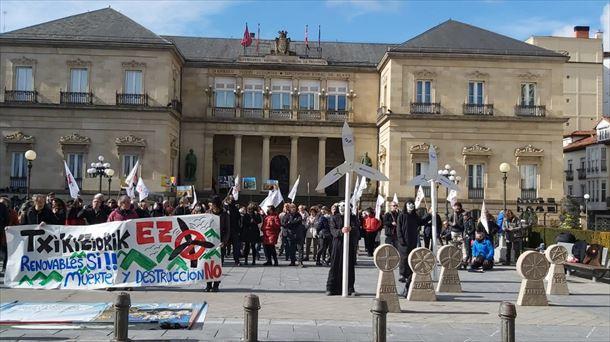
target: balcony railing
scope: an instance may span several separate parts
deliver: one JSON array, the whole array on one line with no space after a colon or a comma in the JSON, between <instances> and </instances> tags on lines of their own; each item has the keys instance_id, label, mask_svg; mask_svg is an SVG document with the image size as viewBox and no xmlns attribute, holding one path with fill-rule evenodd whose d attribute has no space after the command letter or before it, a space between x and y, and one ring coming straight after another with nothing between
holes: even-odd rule
<instances>
[{"instance_id":1,"label":"balcony railing","mask_svg":"<svg viewBox=\"0 0 610 342\"><path fill-rule=\"evenodd\" d=\"M27 178L25 177L10 177L10 188L13 189L26 189L27 187Z\"/></svg>"},{"instance_id":2,"label":"balcony railing","mask_svg":"<svg viewBox=\"0 0 610 342\"><path fill-rule=\"evenodd\" d=\"M292 117L292 111L288 109L271 109L269 113L269 117L273 119L290 120Z\"/></svg>"},{"instance_id":3,"label":"balcony railing","mask_svg":"<svg viewBox=\"0 0 610 342\"><path fill-rule=\"evenodd\" d=\"M342 110L328 110L326 116L326 120L329 121L345 121L348 117L348 111Z\"/></svg>"},{"instance_id":4,"label":"balcony railing","mask_svg":"<svg viewBox=\"0 0 610 342\"><path fill-rule=\"evenodd\" d=\"M182 112L182 105L181 101L177 100L178 99L173 99L170 104L171 108L175 110L180 113Z\"/></svg>"},{"instance_id":5,"label":"balcony railing","mask_svg":"<svg viewBox=\"0 0 610 342\"><path fill-rule=\"evenodd\" d=\"M586 170L584 168L580 168L576 170L577 172L577 176L579 180L587 179L586 178Z\"/></svg>"},{"instance_id":6,"label":"balcony railing","mask_svg":"<svg viewBox=\"0 0 610 342\"><path fill-rule=\"evenodd\" d=\"M66 92L60 91L60 104L92 104L93 96L92 92Z\"/></svg>"},{"instance_id":7,"label":"balcony railing","mask_svg":"<svg viewBox=\"0 0 610 342\"><path fill-rule=\"evenodd\" d=\"M573 170L566 170L564 171L566 175L566 181L573 181L574 177L574 173Z\"/></svg>"},{"instance_id":8,"label":"balcony railing","mask_svg":"<svg viewBox=\"0 0 610 342\"><path fill-rule=\"evenodd\" d=\"M463 113L466 115L493 115L493 108L494 110L493 104L469 104L467 103L463 105Z\"/></svg>"},{"instance_id":9,"label":"balcony railing","mask_svg":"<svg viewBox=\"0 0 610 342\"><path fill-rule=\"evenodd\" d=\"M33 91L11 90L5 90L4 102L9 103L37 103L37 91Z\"/></svg>"},{"instance_id":10,"label":"balcony railing","mask_svg":"<svg viewBox=\"0 0 610 342\"><path fill-rule=\"evenodd\" d=\"M223 118L234 118L236 114L235 108L231 107L214 107L213 110L213 115L214 117Z\"/></svg>"},{"instance_id":11,"label":"balcony railing","mask_svg":"<svg viewBox=\"0 0 610 342\"><path fill-rule=\"evenodd\" d=\"M423 103L411 102L410 107L410 113L413 114L440 114L440 107L441 109L440 103Z\"/></svg>"},{"instance_id":12,"label":"balcony railing","mask_svg":"<svg viewBox=\"0 0 610 342\"><path fill-rule=\"evenodd\" d=\"M241 116L245 118L263 118L263 109L257 108L242 108L241 112Z\"/></svg>"},{"instance_id":13,"label":"balcony railing","mask_svg":"<svg viewBox=\"0 0 610 342\"><path fill-rule=\"evenodd\" d=\"M321 112L318 110L305 110L301 109L297 111L298 118L299 120L303 120L318 121L322 119Z\"/></svg>"},{"instance_id":14,"label":"balcony railing","mask_svg":"<svg viewBox=\"0 0 610 342\"><path fill-rule=\"evenodd\" d=\"M521 199L532 200L537 198L537 189L521 189Z\"/></svg>"},{"instance_id":15,"label":"balcony railing","mask_svg":"<svg viewBox=\"0 0 610 342\"><path fill-rule=\"evenodd\" d=\"M116 93L116 105L143 106L148 106L148 94L134 94L120 93Z\"/></svg>"},{"instance_id":16,"label":"balcony railing","mask_svg":"<svg viewBox=\"0 0 610 342\"><path fill-rule=\"evenodd\" d=\"M469 188L468 191L468 198L471 199L483 199L484 197L484 189L482 188Z\"/></svg>"},{"instance_id":17,"label":"balcony railing","mask_svg":"<svg viewBox=\"0 0 610 342\"><path fill-rule=\"evenodd\" d=\"M546 116L546 107L543 105L519 105L515 106L515 114L518 116L542 117Z\"/></svg>"}]
</instances>

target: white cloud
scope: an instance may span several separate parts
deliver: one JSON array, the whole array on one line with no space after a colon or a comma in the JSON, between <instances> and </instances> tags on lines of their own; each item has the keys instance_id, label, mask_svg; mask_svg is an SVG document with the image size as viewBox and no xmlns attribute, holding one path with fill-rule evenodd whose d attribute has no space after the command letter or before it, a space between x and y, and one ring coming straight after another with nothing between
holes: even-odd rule
<instances>
[{"instance_id":1,"label":"white cloud","mask_svg":"<svg viewBox=\"0 0 610 342\"><path fill-rule=\"evenodd\" d=\"M554 30L551 34L552 36L563 37L573 37L574 35L574 25L566 25L562 27Z\"/></svg>"},{"instance_id":2,"label":"white cloud","mask_svg":"<svg viewBox=\"0 0 610 342\"><path fill-rule=\"evenodd\" d=\"M535 35L572 36L573 34L573 27L579 25L585 25L590 21L587 19L575 18L569 21L560 21L536 16L521 19L511 23L511 24L498 27L496 31L518 39L523 40Z\"/></svg>"},{"instance_id":3,"label":"white cloud","mask_svg":"<svg viewBox=\"0 0 610 342\"><path fill-rule=\"evenodd\" d=\"M211 24L211 17L220 13L233 3L228 1L166 1L117 0L97 1L87 1L83 0L71 1L30 1L0 0L0 6L3 13L3 28L9 31L61 18L68 16L109 6L124 14L157 34L179 35L191 34L205 30L205 35L212 35L216 33Z\"/></svg>"},{"instance_id":4,"label":"white cloud","mask_svg":"<svg viewBox=\"0 0 610 342\"><path fill-rule=\"evenodd\" d=\"M610 51L610 4L606 4L602 12L602 15L600 16L600 20L603 33L603 43L604 51Z\"/></svg>"}]
</instances>

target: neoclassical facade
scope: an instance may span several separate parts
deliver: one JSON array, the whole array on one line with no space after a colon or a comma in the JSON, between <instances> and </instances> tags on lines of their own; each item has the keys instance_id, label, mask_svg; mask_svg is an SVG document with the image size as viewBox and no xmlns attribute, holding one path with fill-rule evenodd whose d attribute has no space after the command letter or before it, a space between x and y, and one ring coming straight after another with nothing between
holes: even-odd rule
<instances>
[{"instance_id":1,"label":"neoclassical facade","mask_svg":"<svg viewBox=\"0 0 610 342\"><path fill-rule=\"evenodd\" d=\"M396 193L401 199L414 196L414 190L407 181L427 169L427 150L430 144L436 145L441 164L450 164L462 178L459 197L474 209L484 201L498 207L502 197L502 180L497 167L502 162L510 162L508 197L512 204L517 198L561 198L563 185L562 158L563 107L561 99L564 55L451 20L401 44L386 44L327 42L308 44L291 40L287 32L281 30L275 40L255 40L251 46L243 48L238 39L168 36L159 36L109 8L49 22L0 35L0 83L6 89L0 96L0 130L2 134L0 188L22 189L26 172L25 150L34 149L38 154L32 170L32 188L36 191L65 191L64 159L86 193L98 192L99 180L85 176L89 164L102 154L122 180L138 159L142 165L142 177L153 193L167 193L169 180L175 178L178 185L192 184L202 194L227 191L227 181L236 174L249 179L248 187L242 191L246 199L262 197L266 180L276 180L284 192L300 176L299 196L316 196L316 200L333 200L342 193L342 181L319 194L314 189L324 174L344 161L339 137L344 120L354 129L357 157L388 174L390 182L369 186L368 194L380 193L389 199ZM113 191L119 190L115 175ZM87 23L99 23L94 29Z\"/></svg>"}]
</instances>

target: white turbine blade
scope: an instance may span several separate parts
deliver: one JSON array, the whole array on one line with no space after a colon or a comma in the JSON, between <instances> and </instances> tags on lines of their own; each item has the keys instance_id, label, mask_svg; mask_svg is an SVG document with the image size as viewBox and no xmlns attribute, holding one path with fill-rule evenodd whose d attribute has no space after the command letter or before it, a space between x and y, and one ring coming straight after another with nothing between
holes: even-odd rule
<instances>
[{"instance_id":1,"label":"white turbine blade","mask_svg":"<svg viewBox=\"0 0 610 342\"><path fill-rule=\"evenodd\" d=\"M353 170L357 173L363 176L373 180L384 181L389 181L389 178L388 178L382 173L378 170L360 163L354 163L353 166Z\"/></svg>"},{"instance_id":2,"label":"white turbine blade","mask_svg":"<svg viewBox=\"0 0 610 342\"><path fill-rule=\"evenodd\" d=\"M321 191L327 187L334 183L342 177L349 169L348 164L344 162L332 170L322 178L316 188L316 191Z\"/></svg>"},{"instance_id":3,"label":"white turbine blade","mask_svg":"<svg viewBox=\"0 0 610 342\"><path fill-rule=\"evenodd\" d=\"M425 185L429 184L430 179L427 176L423 174L422 174L415 177L409 181L409 184L412 186Z\"/></svg>"},{"instance_id":4,"label":"white turbine blade","mask_svg":"<svg viewBox=\"0 0 610 342\"><path fill-rule=\"evenodd\" d=\"M353 163L355 154L354 149L354 140L353 133L352 129L348 126L347 122L345 122L342 129L342 144L345 161L348 163Z\"/></svg>"},{"instance_id":5,"label":"white turbine blade","mask_svg":"<svg viewBox=\"0 0 610 342\"><path fill-rule=\"evenodd\" d=\"M437 176L438 165L438 161L436 151L432 144L430 144L429 149L428 155L429 157L429 164L428 168L427 173L428 178L433 179Z\"/></svg>"},{"instance_id":6,"label":"white turbine blade","mask_svg":"<svg viewBox=\"0 0 610 342\"><path fill-rule=\"evenodd\" d=\"M438 177L438 179L436 181L441 185L451 190L458 190L458 188L456 184L445 177Z\"/></svg>"}]
</instances>

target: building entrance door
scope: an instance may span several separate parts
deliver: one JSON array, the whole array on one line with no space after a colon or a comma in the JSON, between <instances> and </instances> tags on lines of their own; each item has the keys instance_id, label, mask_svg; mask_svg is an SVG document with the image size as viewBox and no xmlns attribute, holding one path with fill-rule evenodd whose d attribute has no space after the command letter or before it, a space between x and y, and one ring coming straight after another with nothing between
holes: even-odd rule
<instances>
[{"instance_id":1,"label":"building entrance door","mask_svg":"<svg viewBox=\"0 0 610 342\"><path fill-rule=\"evenodd\" d=\"M271 159L270 164L270 178L278 181L280 190L284 196L288 193L289 189L289 176L290 164L289 160L286 156L282 155L276 155Z\"/></svg>"}]
</instances>

